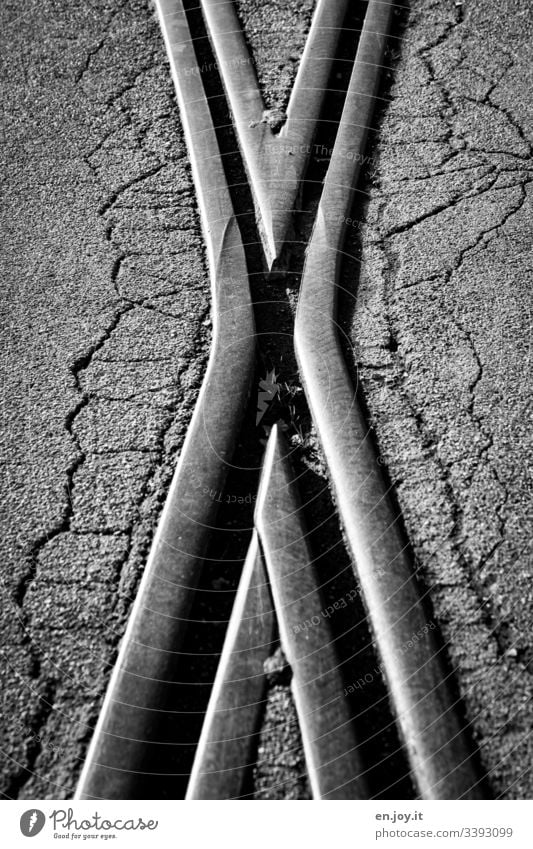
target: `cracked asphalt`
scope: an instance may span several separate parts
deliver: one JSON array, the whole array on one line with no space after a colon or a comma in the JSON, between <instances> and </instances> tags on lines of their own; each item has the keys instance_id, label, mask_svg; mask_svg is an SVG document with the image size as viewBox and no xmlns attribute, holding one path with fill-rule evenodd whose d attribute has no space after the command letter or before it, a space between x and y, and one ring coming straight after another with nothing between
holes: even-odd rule
<instances>
[{"instance_id":1,"label":"cracked asphalt","mask_svg":"<svg viewBox=\"0 0 533 849\"><path fill-rule=\"evenodd\" d=\"M21 15L19 3L3 3L3 216L2 393L2 613L0 620L2 695L2 792L7 796L60 798L71 794L104 688L203 373L209 346L209 289L193 189L179 119L157 23L147 2L45 2Z\"/></svg>"},{"instance_id":2,"label":"cracked asphalt","mask_svg":"<svg viewBox=\"0 0 533 849\"><path fill-rule=\"evenodd\" d=\"M1 72L5 90L2 119L2 305L2 499L0 791L5 797L58 798L71 796L203 374L210 341L209 286L191 177L164 50L148 0L44 1L22 13L19 4L4 0ZM533 560L530 536L532 444L530 435L531 215L531 14L526 0L506 0L495 10L477 0L466 0L461 21L451 0L413 0L392 42L394 75L384 89L367 171L364 200L354 212L353 234L361 251L361 274L345 283L357 299L344 318L351 323L354 361L381 453L394 483L417 560L494 794L512 798L531 798ZM284 110L315 3L242 0L237 3L268 108ZM255 786L259 798L308 796L289 687L273 666Z\"/></svg>"},{"instance_id":3,"label":"cracked asphalt","mask_svg":"<svg viewBox=\"0 0 533 849\"><path fill-rule=\"evenodd\" d=\"M178 112L159 29L148 0L93 0L89 2L47 0L21 13L20 5L8 0L2 7L2 218L4 240L1 249L4 296L1 308L2 439L0 454L5 473L1 485L3 550L0 627L2 697L0 723L0 793L7 798L64 798L72 794L180 448L204 372L210 341L210 298L201 231ZM285 99L307 31L297 8L288 19L296 29L287 43L280 86L273 98ZM263 7L243 1L242 12L251 20L250 39L261 51L254 22ZM265 69L278 49L258 58ZM305 2L308 26L313 3Z\"/></svg>"}]
</instances>

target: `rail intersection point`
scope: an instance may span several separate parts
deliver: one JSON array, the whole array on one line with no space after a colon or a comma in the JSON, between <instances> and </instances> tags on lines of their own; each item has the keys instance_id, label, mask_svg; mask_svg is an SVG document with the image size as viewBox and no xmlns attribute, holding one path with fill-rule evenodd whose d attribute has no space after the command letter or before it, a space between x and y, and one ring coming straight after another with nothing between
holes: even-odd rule
<instances>
[{"instance_id":1,"label":"rail intersection point","mask_svg":"<svg viewBox=\"0 0 533 849\"><path fill-rule=\"evenodd\" d=\"M213 491L221 491L252 384L256 340L244 245L233 206L184 4L179 0L156 0L188 145L208 253L212 285L214 337L210 363L77 789L77 798L137 798L139 782L151 771L165 742L158 735L157 712L173 706L179 677L177 662L217 506L213 500L191 497L192 474ZM400 662L394 648L428 620L421 594L357 396L343 358L336 324L336 288L345 231L360 171L394 4L369 0L342 115L305 262L295 327L295 346L308 403L327 462L334 495L380 656L392 705L419 797L429 799L482 797L480 781L436 641L430 630ZM286 613L293 607L309 617L321 609L284 443L274 427L266 451L253 536L189 786L189 798L235 798L242 794L244 768L250 765L263 684L262 664L274 639L276 619L282 644L292 669L292 683L314 798L367 798L356 729L342 696L343 688L327 628L296 637ZM293 210L300 191L348 2L319 0L283 127L278 134L271 129L233 4L227 0L201 0L201 9L220 71L255 204L266 267L274 274L283 266L284 247L290 238ZM219 389L230 372L234 383L231 394ZM302 572L297 582L292 581L291 566ZM320 674L311 673L315 661Z\"/></svg>"}]
</instances>

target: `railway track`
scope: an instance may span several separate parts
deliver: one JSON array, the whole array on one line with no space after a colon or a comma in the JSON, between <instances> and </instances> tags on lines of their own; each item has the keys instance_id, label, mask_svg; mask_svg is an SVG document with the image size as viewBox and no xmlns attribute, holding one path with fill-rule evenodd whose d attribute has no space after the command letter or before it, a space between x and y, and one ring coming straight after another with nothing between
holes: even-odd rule
<instances>
[{"instance_id":1,"label":"railway track","mask_svg":"<svg viewBox=\"0 0 533 849\"><path fill-rule=\"evenodd\" d=\"M211 276L213 315L213 342L208 369L78 784L77 798L146 798L159 779L166 783L177 775L176 754L186 744L177 730L183 686L181 663L210 545L217 532L219 500L208 493L225 493L227 475L245 467L241 451L247 411L255 406L256 356L273 344L260 319L268 302L251 271L250 251L260 254L267 293L282 284L295 252L302 264L294 325L294 347L307 403L325 462L349 558L364 601L368 624L379 654L399 744L416 796L423 798L483 798L482 784L435 628L428 628L429 616L402 530L401 519L382 473L342 347L337 318L338 283L344 255L345 222L357 197L359 173L376 98L394 6L377 0L358 5L362 26L357 31L346 25L353 3L319 0L286 115L279 130L266 112L233 3L228 0L201 0L198 9L179 0L155 0L173 76L195 182ZM265 699L265 663L279 642L292 672L291 684L313 798L370 798L374 793L357 710L345 696L346 679L331 621L323 616L324 589L299 493L298 454L274 424L265 451L246 558L199 739L193 742L194 762L185 778L187 798L240 798L248 795ZM295 212L309 179L310 160L331 79L342 38L353 45L329 166L319 189L306 245L294 233ZM201 67L201 51L209 50L217 64L247 187L229 179L223 139L229 128L216 121L216 105ZM258 234L255 245L245 236L240 198L249 190ZM420 635L408 653L397 651L414 634Z\"/></svg>"}]
</instances>

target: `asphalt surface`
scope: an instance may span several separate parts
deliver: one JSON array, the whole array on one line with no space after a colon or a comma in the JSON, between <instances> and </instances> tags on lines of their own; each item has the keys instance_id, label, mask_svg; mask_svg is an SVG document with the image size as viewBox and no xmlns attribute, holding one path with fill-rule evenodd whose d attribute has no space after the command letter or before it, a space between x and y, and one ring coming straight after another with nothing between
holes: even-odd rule
<instances>
[{"instance_id":1,"label":"asphalt surface","mask_svg":"<svg viewBox=\"0 0 533 849\"><path fill-rule=\"evenodd\" d=\"M293 0L289 4L283 0L268 0L264 4L254 0L237 0L236 8L250 52L253 57L258 81L266 108L282 114L286 108L310 26L315 5L315 0Z\"/></svg>"},{"instance_id":2,"label":"asphalt surface","mask_svg":"<svg viewBox=\"0 0 533 849\"><path fill-rule=\"evenodd\" d=\"M2 610L0 621L2 692L2 792L8 796L60 798L71 794L152 535L201 380L209 345L209 290L195 200L176 107L157 24L147 2L48 2L21 13L20 3L2 4L4 104L2 150L3 215L2 384Z\"/></svg>"},{"instance_id":3,"label":"asphalt surface","mask_svg":"<svg viewBox=\"0 0 533 849\"><path fill-rule=\"evenodd\" d=\"M193 188L163 48L151 7L145 2L44 2L25 15L9 0L3 6L2 76L5 86L2 143L3 219L2 396L2 537L4 544L0 629L2 689L1 790L6 796L62 798L71 795L205 367L209 343L209 290ZM494 792L513 798L531 797L531 546L528 533L528 435L530 212L527 201L532 113L527 97L531 72L531 20L525 0L499 4L497 12L470 1L460 22L453 3L413 0L409 20L399 20L389 61L394 70L392 87L386 82L366 173L366 192L348 229L362 257L361 275L347 273L345 319L352 332L354 360L384 461L394 482L423 579L459 683L460 694ZM314 3L241 0L237 4L268 109L284 113ZM306 798L309 794L289 685L273 658L255 782L257 798ZM359 698L371 703L382 697L377 674ZM310 464L323 482L319 459Z\"/></svg>"},{"instance_id":4,"label":"asphalt surface","mask_svg":"<svg viewBox=\"0 0 533 849\"><path fill-rule=\"evenodd\" d=\"M351 331L354 358L383 460L392 478L435 617L444 635L450 666L455 670L461 698L495 796L530 799L533 794L533 676L533 552L531 534L532 459L531 420L532 161L533 113L531 105L533 16L527 0L508 0L495 6L468 0L461 19L452 3L413 0L407 23L397 29L390 60L395 66L393 85L385 86L377 126L379 135L368 152L366 195L349 224L362 241L361 273Z\"/></svg>"}]
</instances>

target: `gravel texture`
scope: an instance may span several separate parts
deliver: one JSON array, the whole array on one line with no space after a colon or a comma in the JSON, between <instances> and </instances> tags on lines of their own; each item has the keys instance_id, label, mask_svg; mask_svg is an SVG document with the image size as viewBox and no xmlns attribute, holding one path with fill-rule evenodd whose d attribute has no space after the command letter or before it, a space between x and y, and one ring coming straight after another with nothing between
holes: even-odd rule
<instances>
[{"instance_id":1,"label":"gravel texture","mask_svg":"<svg viewBox=\"0 0 533 849\"><path fill-rule=\"evenodd\" d=\"M193 189L176 106L157 23L147 2L43 2L22 15L20 5L9 0L2 5L2 75L4 82L2 157L3 294L1 310L2 429L1 460L6 472L1 483L3 544L0 627L2 692L1 791L8 796L60 798L71 793L108 676L202 376L209 343L209 292Z\"/></svg>"}]
</instances>

